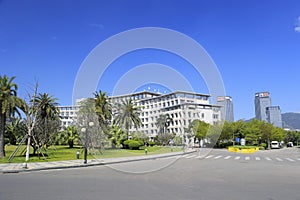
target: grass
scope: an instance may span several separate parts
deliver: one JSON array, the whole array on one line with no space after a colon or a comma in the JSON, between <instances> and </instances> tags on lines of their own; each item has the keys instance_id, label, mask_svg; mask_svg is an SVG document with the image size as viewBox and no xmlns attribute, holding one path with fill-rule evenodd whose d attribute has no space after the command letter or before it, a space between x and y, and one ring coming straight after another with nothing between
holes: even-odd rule
<instances>
[{"instance_id":1,"label":"grass","mask_svg":"<svg viewBox=\"0 0 300 200\"><path fill-rule=\"evenodd\" d=\"M52 146L48 148L47 152L43 152L46 156L46 160L42 156L40 157L30 154L30 158L29 162L49 162L67 160L75 160L77 151L79 151L80 155L79 159L83 159L83 149L79 146L75 146L74 148L70 148L67 146L63 146L60 145L56 146ZM145 151L143 148L139 150L119 149L107 149L103 150L101 154L99 153L94 154L92 153L88 155L88 159L110 158L123 157L134 156L138 156L145 155ZM147 147L148 155L156 154L169 153L171 152L171 148L169 147L153 146L155 147ZM26 146L24 144L16 155L11 161L11 163L21 163L25 162L25 150ZM18 147L13 145L5 146L6 154L6 158L0 159L0 163L9 163L8 158L14 151ZM173 152L180 151L183 149L180 147L173 147ZM31 152L33 152L31 148Z\"/></svg>"}]
</instances>

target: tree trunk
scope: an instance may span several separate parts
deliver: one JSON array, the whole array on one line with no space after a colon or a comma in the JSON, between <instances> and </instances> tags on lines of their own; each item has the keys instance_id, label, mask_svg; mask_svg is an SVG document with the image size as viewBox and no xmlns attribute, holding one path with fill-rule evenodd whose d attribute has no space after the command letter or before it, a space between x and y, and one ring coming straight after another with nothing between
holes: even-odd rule
<instances>
[{"instance_id":1,"label":"tree trunk","mask_svg":"<svg viewBox=\"0 0 300 200\"><path fill-rule=\"evenodd\" d=\"M73 148L74 146L74 141L73 140L69 140L68 142L69 148Z\"/></svg>"},{"instance_id":2,"label":"tree trunk","mask_svg":"<svg viewBox=\"0 0 300 200\"><path fill-rule=\"evenodd\" d=\"M6 117L6 113L2 114L1 112L0 115L0 158L4 158L5 156L5 142L4 137L5 127Z\"/></svg>"}]
</instances>

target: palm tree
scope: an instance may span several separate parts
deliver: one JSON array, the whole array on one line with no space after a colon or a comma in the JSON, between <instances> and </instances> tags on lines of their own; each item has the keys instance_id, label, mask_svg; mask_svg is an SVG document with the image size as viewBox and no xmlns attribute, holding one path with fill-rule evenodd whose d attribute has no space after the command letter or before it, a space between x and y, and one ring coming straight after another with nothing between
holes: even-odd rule
<instances>
[{"instance_id":1,"label":"palm tree","mask_svg":"<svg viewBox=\"0 0 300 200\"><path fill-rule=\"evenodd\" d=\"M167 128L173 120L172 119L169 115L170 114L161 114L157 119L156 123L155 123L157 127L159 130L159 134L162 135L165 133L166 133Z\"/></svg>"},{"instance_id":2,"label":"palm tree","mask_svg":"<svg viewBox=\"0 0 300 200\"><path fill-rule=\"evenodd\" d=\"M17 111L17 108L21 108L24 102L23 100L17 97L17 91L18 87L17 84L13 83L14 78L16 77L8 78L8 76L4 75L4 77L0 76L0 158L6 157L5 156L5 146L4 137L6 121L7 117L11 117L13 113Z\"/></svg>"},{"instance_id":3,"label":"palm tree","mask_svg":"<svg viewBox=\"0 0 300 200\"><path fill-rule=\"evenodd\" d=\"M78 133L77 128L74 124L73 126L68 126L63 132L63 136L64 140L66 140L69 146L69 148L73 148L74 146L74 141L79 138L79 134Z\"/></svg>"},{"instance_id":4,"label":"palm tree","mask_svg":"<svg viewBox=\"0 0 300 200\"><path fill-rule=\"evenodd\" d=\"M46 93L41 94L40 92L39 96L37 96L35 101L36 105L40 110L39 116L40 116L43 121L44 121L47 119L54 119L58 117L59 115L58 103L56 102L58 98L54 98L47 93Z\"/></svg>"},{"instance_id":5,"label":"palm tree","mask_svg":"<svg viewBox=\"0 0 300 200\"><path fill-rule=\"evenodd\" d=\"M58 130L59 126L59 111L58 107L57 98L55 98L47 93L40 93L35 99L34 101L35 107L39 109L37 114L38 122L38 129L34 129L34 139L32 145L34 149L34 153L35 153L37 149L41 148L45 144L47 148L51 143L51 134L56 132Z\"/></svg>"},{"instance_id":6,"label":"palm tree","mask_svg":"<svg viewBox=\"0 0 300 200\"><path fill-rule=\"evenodd\" d=\"M100 91L94 93L95 99L95 111L98 117L99 124L102 129L104 132L104 133L108 134L108 131L110 123L112 116L112 106L108 99L108 97L105 92Z\"/></svg>"},{"instance_id":7,"label":"palm tree","mask_svg":"<svg viewBox=\"0 0 300 200\"><path fill-rule=\"evenodd\" d=\"M114 121L114 123L124 128L127 132L127 139L129 139L129 129L131 129L133 124L136 129L141 126L142 123L140 118L139 117L140 111L141 113L141 108L137 106L133 102L131 99L125 99L127 100L122 100L122 103L120 103L116 104L116 111Z\"/></svg>"}]
</instances>

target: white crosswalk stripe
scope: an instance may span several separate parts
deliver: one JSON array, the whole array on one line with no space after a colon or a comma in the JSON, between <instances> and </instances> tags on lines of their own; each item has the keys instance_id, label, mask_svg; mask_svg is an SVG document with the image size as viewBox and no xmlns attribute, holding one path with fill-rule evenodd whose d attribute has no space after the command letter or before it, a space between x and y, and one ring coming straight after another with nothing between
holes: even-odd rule
<instances>
[{"instance_id":1,"label":"white crosswalk stripe","mask_svg":"<svg viewBox=\"0 0 300 200\"><path fill-rule=\"evenodd\" d=\"M284 161L280 158L276 158L276 160L281 162Z\"/></svg>"},{"instance_id":2,"label":"white crosswalk stripe","mask_svg":"<svg viewBox=\"0 0 300 200\"><path fill-rule=\"evenodd\" d=\"M272 159L268 157L266 157L266 160L271 161L272 161Z\"/></svg>"},{"instance_id":3,"label":"white crosswalk stripe","mask_svg":"<svg viewBox=\"0 0 300 200\"><path fill-rule=\"evenodd\" d=\"M284 158L287 160L292 162L296 162L292 159L290 158Z\"/></svg>"},{"instance_id":4,"label":"white crosswalk stripe","mask_svg":"<svg viewBox=\"0 0 300 200\"><path fill-rule=\"evenodd\" d=\"M237 156L233 159L238 160L240 159L240 156Z\"/></svg>"},{"instance_id":5,"label":"white crosswalk stripe","mask_svg":"<svg viewBox=\"0 0 300 200\"><path fill-rule=\"evenodd\" d=\"M213 155L208 155L210 156L204 157L207 159L213 157Z\"/></svg>"},{"instance_id":6,"label":"white crosswalk stripe","mask_svg":"<svg viewBox=\"0 0 300 200\"><path fill-rule=\"evenodd\" d=\"M213 159L218 159L222 157L223 156L217 156Z\"/></svg>"},{"instance_id":7,"label":"white crosswalk stripe","mask_svg":"<svg viewBox=\"0 0 300 200\"><path fill-rule=\"evenodd\" d=\"M289 158L271 157L261 157L257 156L253 157L244 155L240 156L228 155L207 155L192 154L187 154L180 157L190 159L212 159L216 160L222 158L225 160L231 160L229 159L236 160L243 160L248 161L252 160L259 161L263 160L270 161L285 162L283 161L295 162L300 161L300 158Z\"/></svg>"}]
</instances>

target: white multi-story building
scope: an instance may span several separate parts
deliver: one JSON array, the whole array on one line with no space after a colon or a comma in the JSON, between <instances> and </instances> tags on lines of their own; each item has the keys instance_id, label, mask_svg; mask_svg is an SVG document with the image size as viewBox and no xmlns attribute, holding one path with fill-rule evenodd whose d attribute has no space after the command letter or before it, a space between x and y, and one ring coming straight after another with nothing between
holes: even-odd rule
<instances>
[{"instance_id":1,"label":"white multi-story building","mask_svg":"<svg viewBox=\"0 0 300 200\"><path fill-rule=\"evenodd\" d=\"M132 99L137 105L141 107L141 113L140 117L142 122L142 126L138 130L146 134L150 137L155 137L158 133L158 129L156 125L156 121L159 116L163 114L168 114L172 118L172 122L168 128L168 132L175 133L178 135L184 135L184 128L187 128L188 126L193 120L198 119L207 123L211 124L215 124L221 121L220 106L210 104L209 99L210 95L197 93L187 92L178 91L167 94L163 94L146 91L130 94L110 97L111 101L115 103L121 102L122 99ZM134 131L135 129L130 130Z\"/></svg>"},{"instance_id":2,"label":"white multi-story building","mask_svg":"<svg viewBox=\"0 0 300 200\"><path fill-rule=\"evenodd\" d=\"M148 91L144 91L135 93L109 97L112 104L121 103L121 100L130 99L140 107L141 107L141 112L140 117L142 122L142 126L138 130L146 134L151 138L155 137L158 133L158 128L156 125L157 118L163 114L168 114L172 119L172 121L167 129L168 132L177 134L178 135L184 135L184 130L193 120L198 119L210 124L215 124L221 121L221 112L220 110L221 106L210 104L209 99L210 95L197 93L178 91L166 94L162 94ZM59 106L62 127L66 127L76 122L76 118L79 108L78 103L77 106ZM137 131L133 127L130 131Z\"/></svg>"},{"instance_id":3,"label":"white multi-story building","mask_svg":"<svg viewBox=\"0 0 300 200\"><path fill-rule=\"evenodd\" d=\"M79 106L58 106L59 112L60 112L61 128L71 126L69 125L75 124L77 116L78 110L79 110Z\"/></svg>"}]
</instances>

